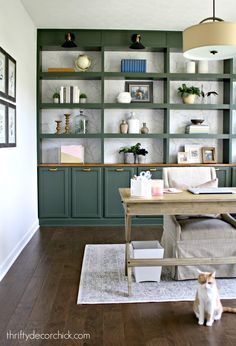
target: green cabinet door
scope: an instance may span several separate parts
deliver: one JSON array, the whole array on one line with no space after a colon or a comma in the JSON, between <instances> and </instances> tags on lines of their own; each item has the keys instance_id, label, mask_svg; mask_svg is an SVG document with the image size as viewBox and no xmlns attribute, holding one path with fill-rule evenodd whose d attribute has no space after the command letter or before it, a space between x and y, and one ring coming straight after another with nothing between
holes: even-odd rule
<instances>
[{"instance_id":1,"label":"green cabinet door","mask_svg":"<svg viewBox=\"0 0 236 346\"><path fill-rule=\"evenodd\" d=\"M227 187L231 185L231 168L229 167L216 167L216 174L219 181L219 186L222 187Z\"/></svg>"},{"instance_id":2,"label":"green cabinet door","mask_svg":"<svg viewBox=\"0 0 236 346\"><path fill-rule=\"evenodd\" d=\"M72 217L81 218L97 218L102 216L102 200L101 193L102 189L101 168L94 167L90 167L86 168L79 167L77 168L72 168Z\"/></svg>"},{"instance_id":3,"label":"green cabinet door","mask_svg":"<svg viewBox=\"0 0 236 346\"><path fill-rule=\"evenodd\" d=\"M105 217L124 217L124 212L119 193L118 189L128 187L130 186L130 180L135 173L136 169L129 167L121 167L123 168L117 167L105 168Z\"/></svg>"},{"instance_id":4,"label":"green cabinet door","mask_svg":"<svg viewBox=\"0 0 236 346\"><path fill-rule=\"evenodd\" d=\"M236 187L236 167L232 167L232 179L231 186Z\"/></svg>"},{"instance_id":5,"label":"green cabinet door","mask_svg":"<svg viewBox=\"0 0 236 346\"><path fill-rule=\"evenodd\" d=\"M39 218L45 218L68 217L69 215L69 171L70 169L66 167L53 167L51 168L39 168Z\"/></svg>"}]
</instances>

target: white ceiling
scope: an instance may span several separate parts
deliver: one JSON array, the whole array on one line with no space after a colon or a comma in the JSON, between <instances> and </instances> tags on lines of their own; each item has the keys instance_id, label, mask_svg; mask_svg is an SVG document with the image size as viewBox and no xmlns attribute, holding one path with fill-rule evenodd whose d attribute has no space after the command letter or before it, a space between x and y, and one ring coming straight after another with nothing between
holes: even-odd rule
<instances>
[{"instance_id":1,"label":"white ceiling","mask_svg":"<svg viewBox=\"0 0 236 346\"><path fill-rule=\"evenodd\" d=\"M116 0L21 0L25 8L38 28L72 28L107 29L170 30L182 30L188 26L196 24L201 20L212 15L212 0ZM228 21L236 22L236 4L235 0L216 0L216 16Z\"/></svg>"}]
</instances>

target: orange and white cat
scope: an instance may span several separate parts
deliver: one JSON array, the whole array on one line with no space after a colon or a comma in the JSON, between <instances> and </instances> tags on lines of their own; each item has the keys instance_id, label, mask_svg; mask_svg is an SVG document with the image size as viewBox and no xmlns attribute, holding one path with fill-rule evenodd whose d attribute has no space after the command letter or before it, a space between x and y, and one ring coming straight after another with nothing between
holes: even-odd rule
<instances>
[{"instance_id":1,"label":"orange and white cat","mask_svg":"<svg viewBox=\"0 0 236 346\"><path fill-rule=\"evenodd\" d=\"M198 283L199 283L195 299L193 306L193 309L198 319L198 324L203 325L206 319L206 326L212 326L214 320L220 320L221 316L223 312L231 312L236 313L236 308L223 307L221 303L218 289L216 284L215 273L203 272L198 271L199 273L198 279Z\"/></svg>"}]
</instances>

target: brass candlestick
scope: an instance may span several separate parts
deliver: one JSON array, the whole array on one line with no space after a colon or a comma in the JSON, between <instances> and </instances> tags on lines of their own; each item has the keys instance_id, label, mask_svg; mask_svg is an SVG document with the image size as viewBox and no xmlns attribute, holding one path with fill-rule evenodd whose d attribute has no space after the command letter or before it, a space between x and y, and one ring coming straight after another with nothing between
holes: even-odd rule
<instances>
[{"instance_id":1,"label":"brass candlestick","mask_svg":"<svg viewBox=\"0 0 236 346\"><path fill-rule=\"evenodd\" d=\"M65 118L66 118L65 123L65 134L70 134L70 114L68 113L69 114L64 114Z\"/></svg>"},{"instance_id":2,"label":"brass candlestick","mask_svg":"<svg viewBox=\"0 0 236 346\"><path fill-rule=\"evenodd\" d=\"M56 124L57 124L56 127L56 133L54 134L61 134L61 125L62 121L60 120L55 120Z\"/></svg>"}]
</instances>

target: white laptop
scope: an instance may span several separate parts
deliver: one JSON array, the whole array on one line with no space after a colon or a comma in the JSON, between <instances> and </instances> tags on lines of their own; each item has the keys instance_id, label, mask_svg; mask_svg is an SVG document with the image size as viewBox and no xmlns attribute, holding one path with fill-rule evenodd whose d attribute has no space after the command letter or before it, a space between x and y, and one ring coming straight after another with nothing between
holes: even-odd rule
<instances>
[{"instance_id":1,"label":"white laptop","mask_svg":"<svg viewBox=\"0 0 236 346\"><path fill-rule=\"evenodd\" d=\"M224 187L214 187L210 188L190 188L187 190L194 194L232 194L236 193L230 188Z\"/></svg>"}]
</instances>

